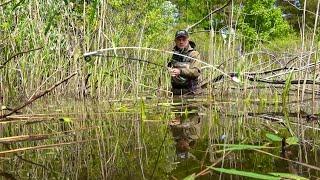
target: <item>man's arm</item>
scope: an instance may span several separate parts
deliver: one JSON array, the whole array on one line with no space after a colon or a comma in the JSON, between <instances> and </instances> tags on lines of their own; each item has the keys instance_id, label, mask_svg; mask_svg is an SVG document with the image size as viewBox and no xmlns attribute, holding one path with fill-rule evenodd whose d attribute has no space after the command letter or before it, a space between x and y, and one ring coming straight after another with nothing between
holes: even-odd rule
<instances>
[{"instance_id":1,"label":"man's arm","mask_svg":"<svg viewBox=\"0 0 320 180\"><path fill-rule=\"evenodd\" d=\"M185 68L181 68L180 70L181 70L180 74L182 77L191 78L198 78L196 77L200 76L200 70L201 66L200 62L196 60L192 60L190 66ZM193 51L192 53L191 51L190 57L197 59L200 59L200 53L197 51Z\"/></svg>"}]
</instances>

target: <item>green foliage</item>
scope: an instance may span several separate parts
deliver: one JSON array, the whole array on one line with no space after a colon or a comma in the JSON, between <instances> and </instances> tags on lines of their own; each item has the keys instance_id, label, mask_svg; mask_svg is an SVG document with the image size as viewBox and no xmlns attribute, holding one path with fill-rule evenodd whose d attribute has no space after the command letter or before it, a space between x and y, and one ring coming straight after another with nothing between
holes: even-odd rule
<instances>
[{"instance_id":1,"label":"green foliage","mask_svg":"<svg viewBox=\"0 0 320 180\"><path fill-rule=\"evenodd\" d=\"M235 169L230 169L220 168L208 167L216 171L223 173L235 175L247 177L258 179L273 180L280 180L280 178L278 177L267 175L256 173L244 171L240 171Z\"/></svg>"},{"instance_id":2,"label":"green foliage","mask_svg":"<svg viewBox=\"0 0 320 180\"><path fill-rule=\"evenodd\" d=\"M273 39L287 36L291 32L290 27L286 21L282 18L282 14L281 9L274 6L275 0L249 0L246 1L242 10L241 11L241 16L239 20L239 25L238 29L242 32L246 45L246 47L252 48L256 43L269 41Z\"/></svg>"},{"instance_id":3,"label":"green foliage","mask_svg":"<svg viewBox=\"0 0 320 180\"><path fill-rule=\"evenodd\" d=\"M291 81L293 77L293 71L291 71L287 79L286 80L284 89L282 95L282 102L284 107L286 106L289 99L288 100L289 96L289 93L291 85Z\"/></svg>"},{"instance_id":4,"label":"green foliage","mask_svg":"<svg viewBox=\"0 0 320 180\"><path fill-rule=\"evenodd\" d=\"M227 2L228 1L222 0L201 1L193 0L173 0L172 2L178 6L179 8L179 20L181 23L185 23L188 25L190 25L197 22L201 19L207 15L213 10L221 6ZM210 24L212 24L215 29L218 29L222 27L222 25L226 23L227 18L225 14L221 13L222 14L215 14L211 23L209 20L208 20L201 22L197 28L202 29L208 29L210 28Z\"/></svg>"},{"instance_id":5,"label":"green foliage","mask_svg":"<svg viewBox=\"0 0 320 180\"><path fill-rule=\"evenodd\" d=\"M59 120L65 123L71 123L72 121L72 119L68 117L61 117L63 118L59 118Z\"/></svg>"},{"instance_id":6,"label":"green foliage","mask_svg":"<svg viewBox=\"0 0 320 180\"><path fill-rule=\"evenodd\" d=\"M226 151L241 150L245 150L262 149L266 149L271 148L273 147L261 146L255 145L239 144L214 144L218 146L223 146L226 148L221 150L216 151L216 153L224 152Z\"/></svg>"},{"instance_id":7,"label":"green foliage","mask_svg":"<svg viewBox=\"0 0 320 180\"><path fill-rule=\"evenodd\" d=\"M193 174L192 174L184 178L183 180L194 180L196 177L195 173Z\"/></svg>"},{"instance_id":8,"label":"green foliage","mask_svg":"<svg viewBox=\"0 0 320 180\"><path fill-rule=\"evenodd\" d=\"M290 145L295 145L299 143L299 139L295 136L291 136L293 137L288 137L290 138L286 139L286 142Z\"/></svg>"},{"instance_id":9,"label":"green foliage","mask_svg":"<svg viewBox=\"0 0 320 180\"><path fill-rule=\"evenodd\" d=\"M266 137L273 141L279 142L282 141L282 138L274 134L268 133L267 132Z\"/></svg>"},{"instance_id":10,"label":"green foliage","mask_svg":"<svg viewBox=\"0 0 320 180\"><path fill-rule=\"evenodd\" d=\"M278 0L278 4L284 13L286 17L286 19L289 23L294 29L295 31L299 32L303 21L304 21L307 28L306 30L313 30L316 17L317 8L318 0L305 0L307 1L301 0L289 1L282 1ZM306 1L306 13L305 20L302 19L304 19L303 14L304 4ZM318 19L318 27L320 23ZM319 32L319 26L317 29L318 29Z\"/></svg>"},{"instance_id":11,"label":"green foliage","mask_svg":"<svg viewBox=\"0 0 320 180\"><path fill-rule=\"evenodd\" d=\"M295 180L308 180L308 179L294 174L284 173L269 173L269 174L283 178L285 178Z\"/></svg>"}]
</instances>

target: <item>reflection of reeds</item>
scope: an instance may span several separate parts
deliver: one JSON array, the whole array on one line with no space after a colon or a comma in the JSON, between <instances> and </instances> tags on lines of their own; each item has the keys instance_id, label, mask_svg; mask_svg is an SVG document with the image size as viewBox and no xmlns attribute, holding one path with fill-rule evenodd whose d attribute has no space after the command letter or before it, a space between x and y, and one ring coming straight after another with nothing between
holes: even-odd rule
<instances>
[{"instance_id":1,"label":"reflection of reeds","mask_svg":"<svg viewBox=\"0 0 320 180\"><path fill-rule=\"evenodd\" d=\"M166 61L173 54L170 50L171 34L165 32L157 40L146 42L145 32L149 22L145 19L141 22L137 19L124 19L137 16L141 13L130 10L127 14L118 14L103 0L94 11L90 5L85 3L78 14L71 5L54 4L50 1L23 1L22 10L16 14L17 21L11 21L14 14L2 4L0 20L9 24L7 29L1 29L0 99L1 105L13 105L29 102L27 97L34 97L42 89L50 89L50 85L61 81L76 71L79 75L51 91L49 97L24 110L30 115L12 115L0 122L0 142L6 145L10 144L10 150L0 147L0 157L3 167L22 177L33 174L35 178L48 177L48 172L40 170L27 162L16 162L13 157L19 155L58 170L58 178L77 178L84 174L103 179L119 176L149 178L157 166L154 177L160 179L164 178L178 166L174 164L174 141L169 138L162 142L166 134L167 126L165 122L172 120L173 113L167 108L174 105L169 98L170 80L166 70ZM205 123L202 128L202 144L205 148L195 152L206 152L201 165L220 165L233 167L246 166L237 160L255 158L247 164L257 163L272 169L275 159L282 159L300 165L301 169L311 170L316 176L320 176L317 162L312 161L318 157L319 141L319 129L317 121L307 122L306 118L300 111L306 111L310 115L317 116L319 88L319 53L315 38L318 22L318 15L314 27L309 33L303 23L301 31L301 39L275 41L270 44L258 44L251 50L244 52L241 48L243 36L236 32L224 39L212 28L211 34L195 33L191 35L198 45L198 50L202 53L203 79L209 81L221 75L237 74L237 84L228 77L206 87L203 99L194 100L200 106L204 102L202 115ZM227 150L213 145L218 143L235 144L241 142L258 146L267 143L265 133L271 130L284 136L296 135L300 140L299 152L295 154L301 162L277 156L277 151L263 151L256 149L257 155L243 148L241 152L229 151L222 155L214 152ZM104 103L70 102L57 105L61 97L82 98L97 100ZM66 111L66 116L72 116L75 121L67 123L56 120ZM105 48L104 56L96 52L100 56L84 58L90 52ZM197 177L210 173L210 167L195 172ZM160 66L147 66L148 62L125 60L129 58L147 61ZM55 103L54 108L64 109L57 113L48 106ZM114 20L124 20L129 23L120 23ZM1 110L1 117L9 111ZM308 148L310 144L314 150L315 154ZM231 16L237 18L232 9ZM235 22L231 21L229 26L233 27ZM276 115L269 112L282 112ZM32 111L43 114L35 115ZM287 45L282 47L276 43ZM291 112L299 112L293 116ZM127 24L134 23L134 27Z\"/></svg>"},{"instance_id":2,"label":"reflection of reeds","mask_svg":"<svg viewBox=\"0 0 320 180\"><path fill-rule=\"evenodd\" d=\"M173 169L172 163L175 153L175 147L169 133L163 142L167 129L167 123L173 119L170 107L180 105L201 107L200 113L202 117L201 137L205 140L205 148L208 148L207 153L210 162L204 161L204 165L221 165L228 166L229 159L237 164L237 158L241 158L241 154L247 151L246 147L259 148L258 142L265 143L264 133L260 127L267 126L281 133L286 134L281 125L269 120L262 121L260 116L269 112L262 108L260 103L254 104L247 104L246 111L242 111L240 100L224 102L211 102L207 103L205 98L202 103L199 99L190 99L187 104L172 103L165 101L157 104L158 99L138 101L133 99L124 103L118 101L109 105L102 102L98 104L89 102L84 104L71 102L59 103L50 109L39 109L46 100L41 100L35 104L33 108L38 110L34 116L37 122L28 121L32 119L30 115L24 121L8 121L2 124L5 133L11 129L11 133L4 136L0 140L10 145L10 149L1 149L0 155L6 157L2 160L13 163L4 159L20 153L23 158L42 165L52 170L62 166L69 166L68 171L75 171L67 177L74 177L80 174L75 170L83 166L70 166L72 159L79 159L75 162L87 163L88 169L88 174L103 177L118 176L123 173L123 168L132 173L135 172L138 177L143 177L142 170L146 178L151 176L153 167L158 166L153 177L161 177L161 173L165 168L169 171ZM267 143L265 152L273 154L272 158L277 159L277 148ZM308 130L309 137L316 137L319 131L312 128ZM199 176L209 175L210 168L195 173ZM238 142L249 144L230 152L228 148L236 148ZM57 117L71 117L71 122L59 121ZM65 108L59 113L53 112L61 106ZM54 163L56 157L65 158L58 163ZM32 166L29 162L23 162L23 167ZM294 114L290 114L289 120L293 122ZM196 145L194 150L202 150L206 153L205 149L197 149ZM34 172L38 178L43 175ZM226 152L225 156L216 152ZM227 145L213 146L218 143ZM281 112L275 116L284 116ZM38 172L43 171L33 166ZM23 171L16 172L23 176ZM30 155L37 153L36 158ZM265 155L265 160L271 156ZM295 159L289 161L295 164ZM301 165L308 168L315 166L311 164L310 167ZM291 127L295 131L297 126ZM155 156L159 158L157 164ZM157 120L154 124L151 119ZM226 135L221 140L222 134ZM269 110L270 116L273 110ZM174 112L177 114L186 112ZM49 164L55 164L54 168ZM240 107L238 112L236 106ZM16 116L21 118L22 114ZM276 151L269 150L276 148ZM47 113L50 117L46 118ZM227 158L222 160L228 154ZM158 110L154 111L157 106Z\"/></svg>"}]
</instances>

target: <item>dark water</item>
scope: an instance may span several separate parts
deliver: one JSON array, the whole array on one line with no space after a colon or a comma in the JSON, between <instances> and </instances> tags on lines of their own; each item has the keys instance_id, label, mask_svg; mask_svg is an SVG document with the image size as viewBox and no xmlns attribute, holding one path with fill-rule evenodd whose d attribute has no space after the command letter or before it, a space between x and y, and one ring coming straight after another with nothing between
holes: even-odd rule
<instances>
[{"instance_id":1,"label":"dark water","mask_svg":"<svg viewBox=\"0 0 320 180\"><path fill-rule=\"evenodd\" d=\"M110 101L102 102L77 102L71 101L55 103L48 101L39 102L25 112L30 115L17 115L0 124L1 136L1 151L0 155L1 165L0 174L2 178L21 179L167 179L182 179L194 173L201 179L248 179L242 176L223 174L213 170L206 170L207 166L221 167L264 174L275 172L295 174L312 179L317 179L320 175L319 123L316 116L311 116L310 105L315 103L307 102L303 103L300 107L292 103L285 107L278 103L263 101L248 101L238 99L225 101L217 100L196 98L198 99L162 99ZM280 137L288 138L293 135L299 137L299 144L283 146L283 143L270 140L266 137L267 133L276 134ZM273 147L255 150L250 149L229 151L227 144L242 144ZM15 139L9 139L5 137L15 137ZM304 124L299 126L295 123Z\"/></svg>"}]
</instances>

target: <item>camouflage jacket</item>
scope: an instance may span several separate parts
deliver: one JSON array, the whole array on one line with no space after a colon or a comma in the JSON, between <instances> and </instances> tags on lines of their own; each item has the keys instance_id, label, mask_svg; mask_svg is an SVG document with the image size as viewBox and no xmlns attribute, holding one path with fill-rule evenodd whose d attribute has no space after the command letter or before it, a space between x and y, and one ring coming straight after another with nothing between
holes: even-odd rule
<instances>
[{"instance_id":1,"label":"camouflage jacket","mask_svg":"<svg viewBox=\"0 0 320 180\"><path fill-rule=\"evenodd\" d=\"M179 68L181 71L180 75L176 77L172 77L171 79L172 89L175 90L183 89L187 92L192 92L196 90L198 83L198 79L200 75L200 66L201 68L199 61L194 60L187 57L195 58L196 59L200 59L200 55L198 51L195 50L195 43L191 41L189 42L189 46L188 48L180 49L176 47L174 47L173 51L178 54L173 54L173 55L170 62L168 63L168 67L175 68ZM179 54L183 55L188 56L188 57L180 56Z\"/></svg>"}]
</instances>

